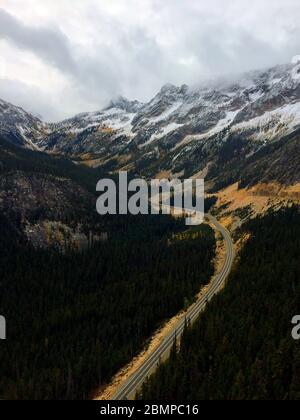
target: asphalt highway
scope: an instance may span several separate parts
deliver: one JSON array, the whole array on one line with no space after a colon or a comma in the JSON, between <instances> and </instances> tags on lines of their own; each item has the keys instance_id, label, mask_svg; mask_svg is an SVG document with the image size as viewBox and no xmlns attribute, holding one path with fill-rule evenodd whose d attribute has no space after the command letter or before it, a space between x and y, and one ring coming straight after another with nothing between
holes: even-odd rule
<instances>
[{"instance_id":1,"label":"asphalt highway","mask_svg":"<svg viewBox=\"0 0 300 420\"><path fill-rule=\"evenodd\" d=\"M234 259L234 249L232 240L230 234L227 229L222 226L217 220L217 219L210 215L206 215L206 218L214 225L215 229L219 231L223 237L226 248L226 256L224 265L220 273L213 278L207 291L202 297L188 309L186 313L174 328L171 333L165 337L161 343L157 348L143 363L137 370L118 390L112 399L113 400L123 400L134 399L136 393L141 387L145 380L154 372L161 362L167 358L174 343L175 338L180 339L185 327L187 320L190 324L194 322L204 310L207 305L212 299L222 288L231 270Z\"/></svg>"}]
</instances>

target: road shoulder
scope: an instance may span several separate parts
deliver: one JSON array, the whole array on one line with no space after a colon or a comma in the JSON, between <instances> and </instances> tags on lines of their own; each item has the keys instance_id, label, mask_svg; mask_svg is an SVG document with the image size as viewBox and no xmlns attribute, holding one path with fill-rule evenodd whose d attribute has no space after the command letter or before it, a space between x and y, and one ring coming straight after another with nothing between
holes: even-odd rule
<instances>
[{"instance_id":1,"label":"road shoulder","mask_svg":"<svg viewBox=\"0 0 300 420\"><path fill-rule=\"evenodd\" d=\"M179 322L184 319L187 311L182 311L167 322L158 330L154 334L145 347L145 349L126 366L118 372L112 380L111 383L99 390L93 398L95 400L111 400L116 393L126 382L143 364L155 351L162 342L165 337L167 337ZM197 300L204 296L210 287L213 280L222 270L226 256L226 249L222 235L216 229L213 223L207 223L214 229L216 240L216 256L214 261L215 271L210 283L203 287L197 296Z\"/></svg>"}]
</instances>

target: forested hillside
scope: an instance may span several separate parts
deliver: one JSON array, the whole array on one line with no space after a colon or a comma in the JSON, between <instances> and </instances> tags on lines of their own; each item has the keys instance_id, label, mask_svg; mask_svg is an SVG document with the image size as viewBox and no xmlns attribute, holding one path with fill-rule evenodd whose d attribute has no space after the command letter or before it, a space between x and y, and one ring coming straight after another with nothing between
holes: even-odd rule
<instances>
[{"instance_id":1,"label":"forested hillside","mask_svg":"<svg viewBox=\"0 0 300 420\"><path fill-rule=\"evenodd\" d=\"M95 188L105 169L95 170L75 165L70 161L19 148L1 138L0 146L0 309L7 321L7 340L1 343L0 354L0 399L77 399L88 398L94 390L102 386L141 349L154 330L165 320L174 315L192 300L202 285L209 281L213 271L213 260L215 249L215 239L212 230L206 226L201 227L194 236L182 235L177 239L176 233L185 231L184 220L176 220L168 216L99 216L95 210L96 201ZM57 228L59 234L62 225L74 230L79 229L88 237L91 231L96 234L106 233L106 241L91 242L90 247L80 250L66 249L60 253L56 247L41 248L33 245L26 234L27 230L52 221L60 222Z\"/></svg>"},{"instance_id":2,"label":"forested hillside","mask_svg":"<svg viewBox=\"0 0 300 420\"><path fill-rule=\"evenodd\" d=\"M218 400L271 399L300 399L300 344L291 338L291 320L300 310L300 215L297 207L280 211L249 222L244 231L252 235L241 252L239 261L229 280L227 287L210 305L208 309L194 326L186 330L179 353L174 352L168 362L161 366L157 373L144 388L140 398L166 400Z\"/></svg>"},{"instance_id":3,"label":"forested hillside","mask_svg":"<svg viewBox=\"0 0 300 420\"><path fill-rule=\"evenodd\" d=\"M0 399L74 399L88 398L92 390L102 385L140 350L147 339L163 320L176 314L195 295L202 285L209 281L213 271L212 262L215 244L214 235L210 228L203 226L194 239L189 236L180 242L174 239L170 241L170 234L183 230L183 223L168 217L157 217L127 218L125 222L116 220L115 231L108 242L96 245L91 249L82 253L59 254L53 250L35 250L25 241L20 232L1 215L0 232L0 307L7 320L8 337L6 341L1 343Z\"/></svg>"},{"instance_id":4,"label":"forested hillside","mask_svg":"<svg viewBox=\"0 0 300 420\"><path fill-rule=\"evenodd\" d=\"M33 174L38 174L42 173L48 175L70 179L89 191L94 192L96 183L105 172L105 166L98 170L74 164L70 160L49 155L45 153L28 150L16 146L6 137L0 134L0 174L6 173L17 170Z\"/></svg>"}]
</instances>

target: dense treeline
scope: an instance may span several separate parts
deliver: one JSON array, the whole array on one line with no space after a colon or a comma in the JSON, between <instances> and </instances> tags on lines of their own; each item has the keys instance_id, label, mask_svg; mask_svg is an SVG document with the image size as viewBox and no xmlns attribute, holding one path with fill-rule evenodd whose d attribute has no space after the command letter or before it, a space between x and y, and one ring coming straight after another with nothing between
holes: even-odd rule
<instances>
[{"instance_id":1,"label":"dense treeline","mask_svg":"<svg viewBox=\"0 0 300 420\"><path fill-rule=\"evenodd\" d=\"M106 168L96 169L89 168L82 165L75 165L72 161L58 157L51 156L45 153L33 151L21 148L11 143L1 136L0 137L0 174L18 170L28 173L50 175L70 179L87 189L88 191L95 192L95 187L97 182L106 172Z\"/></svg>"},{"instance_id":2,"label":"dense treeline","mask_svg":"<svg viewBox=\"0 0 300 420\"><path fill-rule=\"evenodd\" d=\"M0 313L7 318L7 340L0 345L0 399L75 399L88 398L92 390L106 383L117 370L129 361L142 347L145 341L163 320L177 313L209 279L213 270L212 263L215 243L213 231L207 226L201 227L197 235L187 236L179 241L172 233L182 231L184 224L169 217L143 217L116 219L110 240L80 254L61 255L53 251L34 250L24 240L16 225L10 223L2 213L0 219Z\"/></svg>"},{"instance_id":3,"label":"dense treeline","mask_svg":"<svg viewBox=\"0 0 300 420\"><path fill-rule=\"evenodd\" d=\"M300 312L300 216L298 208L291 208L250 221L245 229L252 235L241 253L239 261L224 291L211 303L206 312L194 326L186 329L179 353L174 351L169 361L161 366L159 370L144 387L141 398L165 400L262 399L300 399L300 345L291 338L291 319Z\"/></svg>"}]
</instances>

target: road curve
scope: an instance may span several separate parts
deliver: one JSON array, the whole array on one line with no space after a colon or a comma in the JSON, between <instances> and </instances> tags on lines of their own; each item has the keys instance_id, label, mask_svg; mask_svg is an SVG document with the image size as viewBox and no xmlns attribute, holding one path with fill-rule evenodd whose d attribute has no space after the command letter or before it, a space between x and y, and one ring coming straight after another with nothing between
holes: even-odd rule
<instances>
[{"instance_id":1,"label":"road curve","mask_svg":"<svg viewBox=\"0 0 300 420\"><path fill-rule=\"evenodd\" d=\"M190 307L183 318L179 320L177 325L173 329L171 333L165 338L154 352L149 356L132 376L128 378L126 382L120 387L111 400L122 400L133 399L136 393L148 377L154 372L157 367L169 354L174 342L175 337L180 338L185 328L186 320L192 323L198 318L200 314L205 308L207 304L220 290L223 286L231 270L234 258L234 249L232 240L230 234L227 229L222 226L212 215L206 215L206 217L215 228L217 230L222 234L226 248L226 257L224 265L220 273L213 279L207 292L194 304Z\"/></svg>"}]
</instances>

